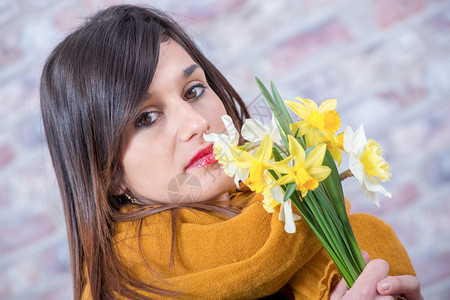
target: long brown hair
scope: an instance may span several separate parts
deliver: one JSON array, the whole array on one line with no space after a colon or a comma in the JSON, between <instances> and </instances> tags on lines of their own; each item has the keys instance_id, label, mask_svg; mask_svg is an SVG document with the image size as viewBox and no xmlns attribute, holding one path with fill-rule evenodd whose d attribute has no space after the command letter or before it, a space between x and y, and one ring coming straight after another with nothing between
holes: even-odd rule
<instances>
[{"instance_id":1,"label":"long brown hair","mask_svg":"<svg viewBox=\"0 0 450 300\"><path fill-rule=\"evenodd\" d=\"M163 295L174 295L169 289L163 289L148 285L133 278L120 262L112 244L115 220L139 218L155 212L148 209L133 216L121 216L120 208L128 202L124 197L113 196L111 192L121 178L121 168L118 160L121 141L125 127L130 123L151 83L156 68L160 43L169 37L181 45L204 71L209 85L224 103L227 112L240 128L248 113L242 100L223 76L199 50L178 24L165 14L157 10L128 5L120 5L111 7L99 12L61 42L54 50L46 61L41 80L41 106L46 136L64 207L70 249L73 280L74 299L81 298L83 287L89 282L92 298L97 299L109 299L119 295L130 298L145 299L137 290Z\"/></svg>"}]
</instances>

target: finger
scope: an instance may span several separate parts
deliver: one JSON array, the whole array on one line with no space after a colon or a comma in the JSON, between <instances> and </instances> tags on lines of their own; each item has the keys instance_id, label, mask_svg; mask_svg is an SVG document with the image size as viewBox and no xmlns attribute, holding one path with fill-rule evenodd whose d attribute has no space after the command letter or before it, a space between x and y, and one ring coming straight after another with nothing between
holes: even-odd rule
<instances>
[{"instance_id":1,"label":"finger","mask_svg":"<svg viewBox=\"0 0 450 300\"><path fill-rule=\"evenodd\" d=\"M361 253L366 264L370 261L370 257L368 253L365 251L361 251Z\"/></svg>"},{"instance_id":2,"label":"finger","mask_svg":"<svg viewBox=\"0 0 450 300\"><path fill-rule=\"evenodd\" d=\"M376 287L378 282L379 282L387 276L389 270L389 266L387 262L380 259L376 259L369 262L361 274L357 279L349 292L355 291L359 291L363 293L363 298L368 299L377 295L377 291Z\"/></svg>"},{"instance_id":3,"label":"finger","mask_svg":"<svg viewBox=\"0 0 450 300\"><path fill-rule=\"evenodd\" d=\"M342 278L335 287L331 295L330 300L339 299L341 299L348 290L348 287L344 279L345 278Z\"/></svg>"},{"instance_id":4,"label":"finger","mask_svg":"<svg viewBox=\"0 0 450 300\"><path fill-rule=\"evenodd\" d=\"M420 284L417 278L413 276L409 275L404 275L402 276L390 276L380 281L377 285L377 290L379 293L384 295L389 294L401 294L410 300L422 300L423 298L420 291Z\"/></svg>"}]
</instances>

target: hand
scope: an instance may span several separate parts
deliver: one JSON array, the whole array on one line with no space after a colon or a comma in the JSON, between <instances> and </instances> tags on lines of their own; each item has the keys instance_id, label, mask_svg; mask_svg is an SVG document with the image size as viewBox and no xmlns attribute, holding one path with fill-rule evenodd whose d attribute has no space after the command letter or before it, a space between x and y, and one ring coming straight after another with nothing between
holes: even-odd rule
<instances>
[{"instance_id":1,"label":"hand","mask_svg":"<svg viewBox=\"0 0 450 300\"><path fill-rule=\"evenodd\" d=\"M420 291L420 286L419 282L416 277L409 275L405 275L401 276L389 276L377 283L377 290L379 294L384 295L400 294L400 295L409 300L422 300L424 299Z\"/></svg>"},{"instance_id":2,"label":"hand","mask_svg":"<svg viewBox=\"0 0 450 300\"><path fill-rule=\"evenodd\" d=\"M423 300L420 290L420 286L416 277L408 275L400 276L387 276L389 270L389 266L387 262L380 259L376 259L369 262L369 255L363 251L362 254L366 263L368 263L362 273L355 282L351 289L348 289L346 282L342 279L335 288L330 296L330 300L336 300L340 299L344 300L361 299L379 299L394 300L401 299L402 296L409 300Z\"/></svg>"}]
</instances>

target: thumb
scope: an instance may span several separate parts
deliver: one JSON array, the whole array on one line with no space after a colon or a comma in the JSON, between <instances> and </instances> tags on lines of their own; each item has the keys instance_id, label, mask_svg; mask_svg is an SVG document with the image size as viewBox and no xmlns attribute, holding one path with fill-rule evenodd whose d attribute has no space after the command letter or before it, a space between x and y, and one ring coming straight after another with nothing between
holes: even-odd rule
<instances>
[{"instance_id":1,"label":"thumb","mask_svg":"<svg viewBox=\"0 0 450 300\"><path fill-rule=\"evenodd\" d=\"M362 252L361 250L361 253L366 264L370 261L370 257L368 253L367 252L363 250Z\"/></svg>"}]
</instances>

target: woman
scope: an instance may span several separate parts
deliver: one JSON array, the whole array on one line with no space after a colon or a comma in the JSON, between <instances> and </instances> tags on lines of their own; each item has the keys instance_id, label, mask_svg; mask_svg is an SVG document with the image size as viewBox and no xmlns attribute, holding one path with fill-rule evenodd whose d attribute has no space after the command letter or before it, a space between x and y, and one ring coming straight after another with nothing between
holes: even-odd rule
<instances>
[{"instance_id":1,"label":"woman","mask_svg":"<svg viewBox=\"0 0 450 300\"><path fill-rule=\"evenodd\" d=\"M286 235L280 222L261 208L261 197L242 186L240 190L235 189L233 180L221 171L213 155L211 145L203 139L203 133L219 133L226 130L220 118L224 114L230 115L238 129L248 115L244 103L223 76L204 56L179 26L167 16L155 10L123 5L102 10L57 46L48 59L43 71L41 86L41 106L46 134L64 205L71 255L75 299L123 298L144 299L159 297L214 298L257 298L277 293L298 297L327 298L334 286L334 299L357 297L362 293L372 296L406 294L413 299L420 299L418 281L412 276L387 277L386 261L375 260L370 263L353 288L348 290L343 282L337 284L340 275L305 223L297 222L298 234ZM353 225L362 245L374 258L382 257L389 261L393 275L414 274L406 252L387 226L372 217L355 216ZM391 248L379 249L380 243L363 230L369 226L385 233L387 243ZM387 283L390 289L381 290ZM392 255L392 246L398 253Z\"/></svg>"}]
</instances>

